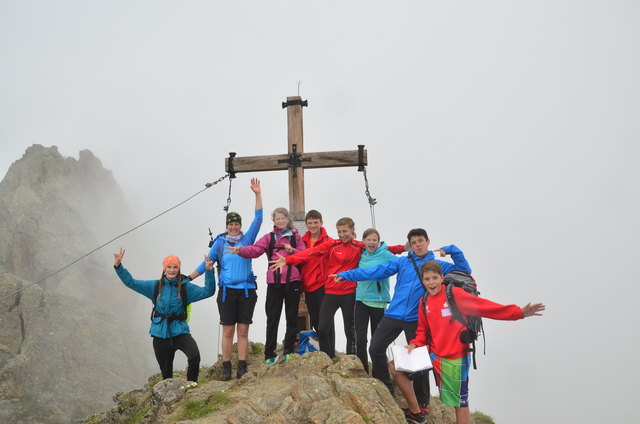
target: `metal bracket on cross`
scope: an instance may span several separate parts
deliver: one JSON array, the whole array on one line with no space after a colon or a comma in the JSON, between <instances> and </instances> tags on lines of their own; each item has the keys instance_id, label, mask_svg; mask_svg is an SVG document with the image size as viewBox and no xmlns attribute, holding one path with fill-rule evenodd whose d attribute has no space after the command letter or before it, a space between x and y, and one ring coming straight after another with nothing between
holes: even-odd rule
<instances>
[{"instance_id":1,"label":"metal bracket on cross","mask_svg":"<svg viewBox=\"0 0 640 424\"><path fill-rule=\"evenodd\" d=\"M311 162L313 158L309 157L303 158L301 154L297 152L297 144L292 144L292 152L288 154L288 159L282 159L278 160L278 163L287 163L290 168L297 168L302 166L302 162Z\"/></svg>"},{"instance_id":2,"label":"metal bracket on cross","mask_svg":"<svg viewBox=\"0 0 640 424\"><path fill-rule=\"evenodd\" d=\"M303 107L308 107L308 100L295 99L293 100L289 100L286 102L282 102L282 108L284 109L288 107L288 106L292 106L299 105Z\"/></svg>"}]
</instances>

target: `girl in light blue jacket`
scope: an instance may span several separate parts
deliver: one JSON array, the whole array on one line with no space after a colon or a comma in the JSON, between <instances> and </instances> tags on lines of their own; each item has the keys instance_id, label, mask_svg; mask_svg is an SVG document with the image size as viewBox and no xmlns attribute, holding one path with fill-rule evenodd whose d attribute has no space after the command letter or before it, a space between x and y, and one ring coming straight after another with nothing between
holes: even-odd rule
<instances>
[{"instance_id":1,"label":"girl in light blue jacket","mask_svg":"<svg viewBox=\"0 0 640 424\"><path fill-rule=\"evenodd\" d=\"M368 373L367 335L369 323L372 335L385 311L386 307L390 300L389 278L378 280L358 281L356 292L355 321L357 355L362 361L364 368ZM366 247L359 262L359 268L367 268L383 264L395 257L394 253L398 254L404 252L404 246L402 245L388 247L385 242L380 242L380 236L377 230L371 228L364 231L362 239Z\"/></svg>"}]
</instances>

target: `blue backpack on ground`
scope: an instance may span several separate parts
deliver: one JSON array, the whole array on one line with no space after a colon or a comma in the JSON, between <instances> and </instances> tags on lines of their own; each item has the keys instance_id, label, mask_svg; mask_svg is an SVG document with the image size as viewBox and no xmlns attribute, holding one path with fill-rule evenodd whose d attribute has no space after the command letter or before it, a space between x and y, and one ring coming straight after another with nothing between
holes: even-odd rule
<instances>
[{"instance_id":1,"label":"blue backpack on ground","mask_svg":"<svg viewBox=\"0 0 640 424\"><path fill-rule=\"evenodd\" d=\"M299 356L309 352L319 351L319 341L317 333L314 331L301 332L299 336L298 352Z\"/></svg>"}]
</instances>

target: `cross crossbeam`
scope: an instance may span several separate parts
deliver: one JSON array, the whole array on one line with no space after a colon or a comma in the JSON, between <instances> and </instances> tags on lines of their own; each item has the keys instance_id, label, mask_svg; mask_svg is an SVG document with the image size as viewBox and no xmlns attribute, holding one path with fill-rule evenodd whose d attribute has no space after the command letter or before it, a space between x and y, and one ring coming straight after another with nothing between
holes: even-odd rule
<instances>
[{"instance_id":1,"label":"cross crossbeam","mask_svg":"<svg viewBox=\"0 0 640 424\"><path fill-rule=\"evenodd\" d=\"M247 156L243 157L226 158L225 165L227 172L230 172L229 161L233 162L232 170L236 173L286 170L292 167L297 167L289 164L290 154L281 154L279 155ZM306 169L359 166L360 164L358 157L359 150L348 150L346 151L335 151L304 153L298 153L301 158L299 166ZM367 166L367 157L365 149L363 165Z\"/></svg>"}]
</instances>

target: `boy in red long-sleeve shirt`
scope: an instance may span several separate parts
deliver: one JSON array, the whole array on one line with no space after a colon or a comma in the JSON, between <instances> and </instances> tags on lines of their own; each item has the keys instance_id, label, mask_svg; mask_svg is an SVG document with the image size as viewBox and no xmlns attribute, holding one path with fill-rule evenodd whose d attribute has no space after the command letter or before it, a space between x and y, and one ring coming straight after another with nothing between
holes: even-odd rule
<instances>
[{"instance_id":1,"label":"boy in red long-sleeve shirt","mask_svg":"<svg viewBox=\"0 0 640 424\"><path fill-rule=\"evenodd\" d=\"M468 404L468 374L470 361L468 353L469 345L460 341L460 334L467 329L461 322L452 319L452 314L447 301L444 286L444 279L440 265L435 261L426 261L421 268L422 282L427 292L426 303L421 299L419 310L418 326L415 337L406 347L409 352L420 346L428 346L442 402L455 407L457 424L468 424L470 419ZM460 288L452 287L457 307L465 320L471 315L500 320L517 320L532 316L540 316L545 307L542 303L528 304L521 308L516 305L502 305L482 298L476 297ZM395 370L394 374L397 383L408 403L409 409L406 413L407 420L412 423L425 423L426 419L417 402L411 381L406 373Z\"/></svg>"}]
</instances>

